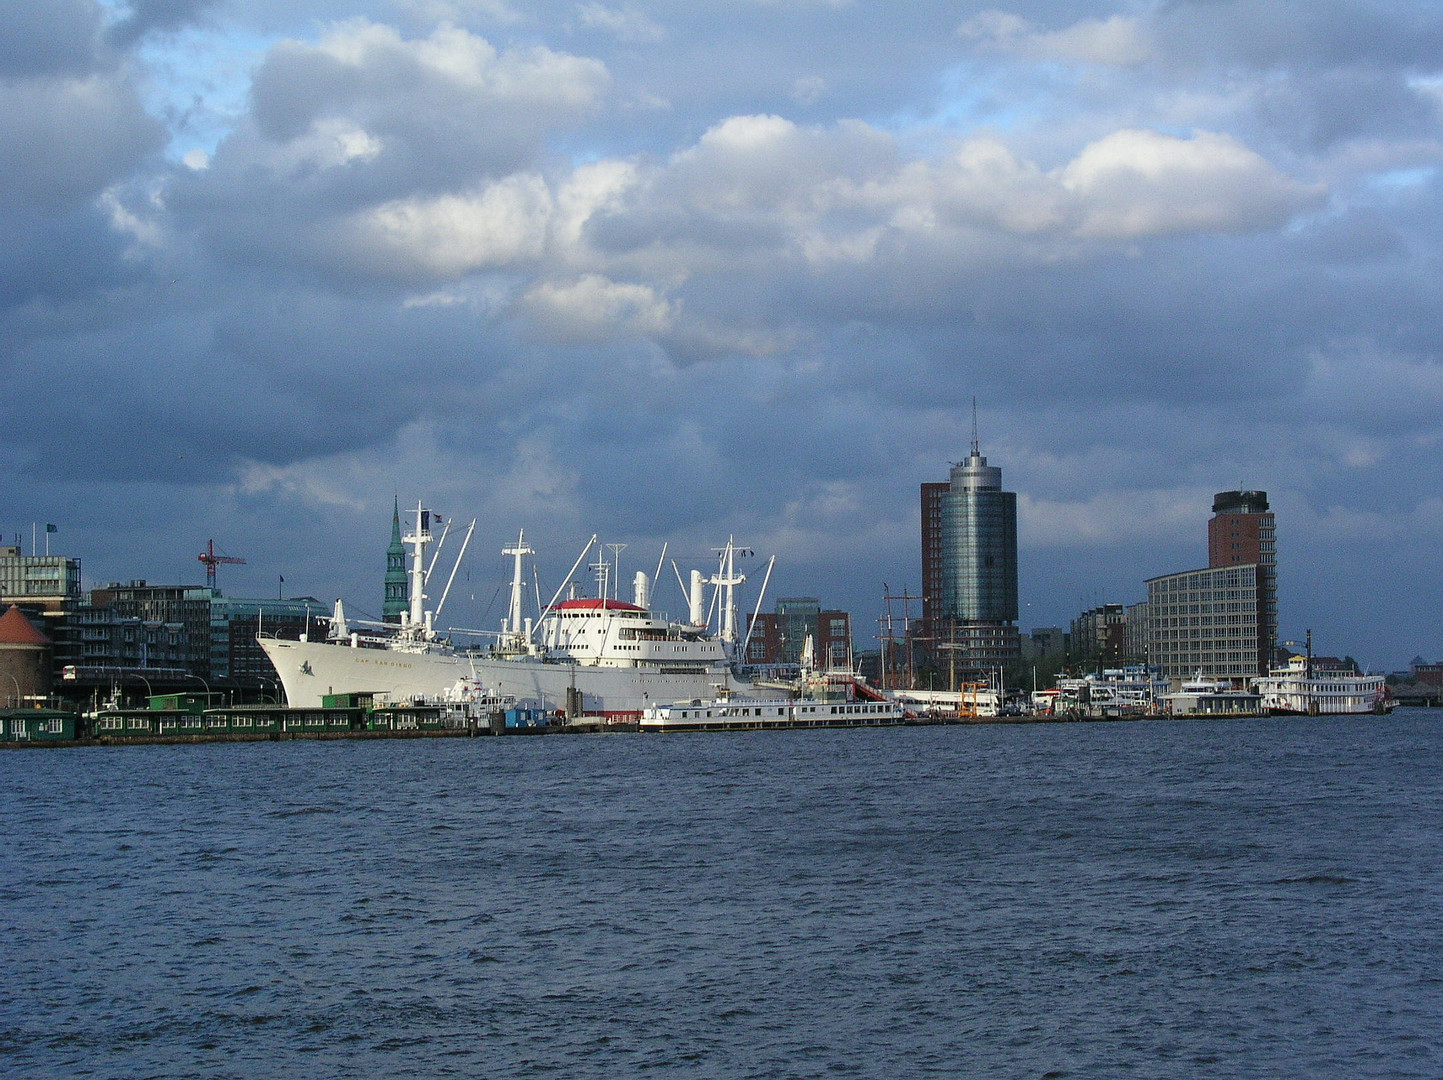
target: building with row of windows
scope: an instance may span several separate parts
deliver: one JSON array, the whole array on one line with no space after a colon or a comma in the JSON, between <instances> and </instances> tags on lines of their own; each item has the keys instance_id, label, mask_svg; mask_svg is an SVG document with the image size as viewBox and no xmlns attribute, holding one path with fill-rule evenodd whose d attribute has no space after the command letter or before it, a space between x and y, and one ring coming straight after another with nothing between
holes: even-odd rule
<instances>
[{"instance_id":1,"label":"building with row of windows","mask_svg":"<svg viewBox=\"0 0 1443 1080\"><path fill-rule=\"evenodd\" d=\"M1262 576L1256 563L1194 570L1152 578L1147 583L1146 619L1148 651L1145 660L1150 665L1160 667L1165 677L1179 679L1195 674L1243 682L1266 672L1271 660Z\"/></svg>"},{"instance_id":2,"label":"building with row of windows","mask_svg":"<svg viewBox=\"0 0 1443 1080\"><path fill-rule=\"evenodd\" d=\"M778 598L774 612L758 614L749 621L746 654L747 664L766 667L800 665L809 638L813 648L812 662L817 669L849 668L852 661L852 640L850 614L845 611L821 608L819 599L812 597Z\"/></svg>"},{"instance_id":3,"label":"building with row of windows","mask_svg":"<svg viewBox=\"0 0 1443 1080\"><path fill-rule=\"evenodd\" d=\"M78 700L109 692L112 687L175 687L186 683L230 690L275 690L275 671L255 640L260 631L293 638L326 630L318 617L328 613L314 597L249 599L227 597L207 585L156 585L143 580L110 583L86 592L81 589L81 559L60 555L25 555L18 544L0 546L0 604L16 610L45 642L45 661L52 673L45 690Z\"/></svg>"},{"instance_id":4,"label":"building with row of windows","mask_svg":"<svg viewBox=\"0 0 1443 1080\"><path fill-rule=\"evenodd\" d=\"M1269 672L1278 638L1275 532L1275 520L1264 491L1229 491L1216 494L1208 527L1208 567L1149 578L1147 599L1139 615L1145 620L1146 663L1159 667L1167 678L1180 679L1197 674L1241 683Z\"/></svg>"},{"instance_id":5,"label":"building with row of windows","mask_svg":"<svg viewBox=\"0 0 1443 1080\"><path fill-rule=\"evenodd\" d=\"M1090 664L1094 662L1105 668L1122 666L1130 660L1127 627L1127 612L1122 604L1104 604L1083 612L1072 621L1070 635L1071 654L1077 661Z\"/></svg>"},{"instance_id":6,"label":"building with row of windows","mask_svg":"<svg viewBox=\"0 0 1443 1080\"><path fill-rule=\"evenodd\" d=\"M1116 666L1125 663L1140 663L1159 668L1168 679L1180 680L1197 675L1243 683L1267 672L1273 661L1278 639L1275 522L1264 491L1229 491L1216 494L1207 531L1208 566L1159 576L1146 580L1147 600L1132 605L1106 604L1081 614L1072 624L1072 654L1079 662Z\"/></svg>"}]
</instances>

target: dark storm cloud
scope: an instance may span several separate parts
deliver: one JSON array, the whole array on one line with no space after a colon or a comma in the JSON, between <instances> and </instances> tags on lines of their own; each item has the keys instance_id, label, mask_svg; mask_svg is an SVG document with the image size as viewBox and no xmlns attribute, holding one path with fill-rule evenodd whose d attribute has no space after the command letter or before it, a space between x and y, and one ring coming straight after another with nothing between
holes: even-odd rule
<instances>
[{"instance_id":1,"label":"dark storm cloud","mask_svg":"<svg viewBox=\"0 0 1443 1080\"><path fill-rule=\"evenodd\" d=\"M128 179L165 141L164 127L145 112L130 76L99 38L100 10L95 3L19 0L0 9L0 234L0 324L4 331L0 364L17 355L33 334L61 336L86 324L98 296L134 280L141 269L126 258L127 239L115 229L112 215L96 199L111 185Z\"/></svg>"},{"instance_id":2,"label":"dark storm cloud","mask_svg":"<svg viewBox=\"0 0 1443 1080\"><path fill-rule=\"evenodd\" d=\"M1245 64L1265 70L1289 67L1344 68L1359 66L1421 71L1434 70L1443 52L1443 14L1432 4L1357 2L1353 0L1178 0L1162 5L1157 14L1157 29L1182 61L1194 64L1207 60Z\"/></svg>"},{"instance_id":3,"label":"dark storm cloud","mask_svg":"<svg viewBox=\"0 0 1443 1080\"><path fill-rule=\"evenodd\" d=\"M1417 92L1399 72L1359 68L1304 73L1289 82L1266 87L1260 95L1258 114L1263 123L1275 132L1284 132L1294 145L1317 153L1348 140L1427 135L1436 129L1438 103Z\"/></svg>"},{"instance_id":4,"label":"dark storm cloud","mask_svg":"<svg viewBox=\"0 0 1443 1080\"><path fill-rule=\"evenodd\" d=\"M62 304L69 300L95 297L135 279L145 271L125 261L125 241L111 227L107 216L91 207L57 217L26 213L0 214L0 228L4 228L6 240L0 247L0 313L41 298ZM0 355L11 352L31 331L48 334L65 331L63 316L54 311L51 318L0 314L5 343L0 349Z\"/></svg>"},{"instance_id":5,"label":"dark storm cloud","mask_svg":"<svg viewBox=\"0 0 1443 1080\"><path fill-rule=\"evenodd\" d=\"M76 0L17 0L0 11L0 213L66 214L130 173L164 143L164 128L145 112L129 76L99 40L99 7ZM33 230L34 224L18 220L9 232Z\"/></svg>"},{"instance_id":6,"label":"dark storm cloud","mask_svg":"<svg viewBox=\"0 0 1443 1080\"><path fill-rule=\"evenodd\" d=\"M194 23L206 12L217 7L221 0L128 0L129 14L113 25L107 32L107 39L118 47L127 49L149 33L175 30Z\"/></svg>"},{"instance_id":7,"label":"dark storm cloud","mask_svg":"<svg viewBox=\"0 0 1443 1080\"><path fill-rule=\"evenodd\" d=\"M0 209L30 207L45 213L59 211L89 198L134 170L144 157L163 146L163 128L146 113L124 78L95 75L79 79L34 78L0 83Z\"/></svg>"},{"instance_id":8,"label":"dark storm cloud","mask_svg":"<svg viewBox=\"0 0 1443 1080\"><path fill-rule=\"evenodd\" d=\"M1273 136L1303 152L1319 152L1349 140L1431 135L1436 129L1437 102L1419 91L1413 79L1443 70L1443 11L1425 4L1312 3L1241 0L1234 3L1175 3L1162 7L1152 28L1160 46L1163 62L1194 73L1204 64L1216 64L1220 72L1238 68L1255 73L1257 119Z\"/></svg>"},{"instance_id":9,"label":"dark storm cloud","mask_svg":"<svg viewBox=\"0 0 1443 1080\"><path fill-rule=\"evenodd\" d=\"M163 283L134 286L122 299L129 312L106 311L86 332L61 336L39 332L14 353L8 384L13 393L35 398L34 424L10 434L11 447L29 452L33 474L55 481L172 479L193 481L231 473L241 460L267 465L362 450L388 438L420 414L445 416L448 398L459 413L481 408L485 371L474 361L480 344L470 324L419 308L401 316L364 301L290 287L281 293L258 282L238 283L226 299ZM58 384L75 389L70 397L46 392ZM162 294L176 290L172 303Z\"/></svg>"},{"instance_id":10,"label":"dark storm cloud","mask_svg":"<svg viewBox=\"0 0 1443 1080\"><path fill-rule=\"evenodd\" d=\"M72 77L93 73L99 65L100 9L92 0L9 0L0 11L0 78Z\"/></svg>"}]
</instances>

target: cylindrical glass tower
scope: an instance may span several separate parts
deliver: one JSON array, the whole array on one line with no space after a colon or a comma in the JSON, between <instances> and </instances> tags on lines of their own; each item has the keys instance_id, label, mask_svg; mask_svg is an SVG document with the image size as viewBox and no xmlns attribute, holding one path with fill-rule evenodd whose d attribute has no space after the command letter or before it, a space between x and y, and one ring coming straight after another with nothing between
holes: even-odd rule
<instances>
[{"instance_id":1,"label":"cylindrical glass tower","mask_svg":"<svg viewBox=\"0 0 1443 1080\"><path fill-rule=\"evenodd\" d=\"M942 498L943 616L961 623L1010 623L1018 618L1018 567L1015 493L1001 491L1001 468L986 465L986 459L974 448L970 456L951 470L950 489Z\"/></svg>"}]
</instances>

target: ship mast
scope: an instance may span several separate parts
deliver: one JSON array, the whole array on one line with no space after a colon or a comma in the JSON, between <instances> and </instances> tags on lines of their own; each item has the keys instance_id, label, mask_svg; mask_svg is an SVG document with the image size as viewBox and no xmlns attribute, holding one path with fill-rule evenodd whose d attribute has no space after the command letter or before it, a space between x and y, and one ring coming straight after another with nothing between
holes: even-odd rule
<instances>
[{"instance_id":1,"label":"ship mast","mask_svg":"<svg viewBox=\"0 0 1443 1080\"><path fill-rule=\"evenodd\" d=\"M424 558L426 546L432 539L429 529L431 512L423 509L419 500L415 511L416 517L415 530L402 537L404 543L412 547L412 564L410 572L410 605L406 625L414 632L419 632L425 623L424 603L426 598L424 590L427 573Z\"/></svg>"},{"instance_id":2,"label":"ship mast","mask_svg":"<svg viewBox=\"0 0 1443 1080\"><path fill-rule=\"evenodd\" d=\"M735 568L736 554L749 555L749 551L740 551L734 546L733 538L729 537L728 544L720 551L719 572L711 577L710 584L721 590L720 637L729 657L734 653L738 635L735 589L746 581L745 575L737 574Z\"/></svg>"},{"instance_id":3,"label":"ship mast","mask_svg":"<svg viewBox=\"0 0 1443 1080\"><path fill-rule=\"evenodd\" d=\"M535 552L525 544L523 528L518 535L518 540L515 545L503 549L502 554L514 557L514 566L507 621L503 629L511 642L522 645L522 604L524 587L523 570L523 560L525 556Z\"/></svg>"}]
</instances>

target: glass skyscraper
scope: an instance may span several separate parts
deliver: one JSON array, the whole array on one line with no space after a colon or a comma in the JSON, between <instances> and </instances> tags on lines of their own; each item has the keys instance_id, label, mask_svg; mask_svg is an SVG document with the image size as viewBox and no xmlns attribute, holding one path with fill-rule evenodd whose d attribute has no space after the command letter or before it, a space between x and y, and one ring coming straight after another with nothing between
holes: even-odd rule
<instances>
[{"instance_id":1,"label":"glass skyscraper","mask_svg":"<svg viewBox=\"0 0 1443 1080\"><path fill-rule=\"evenodd\" d=\"M937 665L974 678L1019 658L1020 643L1015 623L1019 613L1016 494L1002 490L1001 468L988 465L974 437L969 457L953 466L948 483L923 483L922 491L924 639L933 643L927 651Z\"/></svg>"},{"instance_id":2,"label":"glass skyscraper","mask_svg":"<svg viewBox=\"0 0 1443 1080\"><path fill-rule=\"evenodd\" d=\"M1018 586L1016 494L1001 490L1001 468L988 465L975 444L968 458L952 467L949 489L941 498L942 616L960 623L1014 623L1018 616Z\"/></svg>"}]
</instances>

